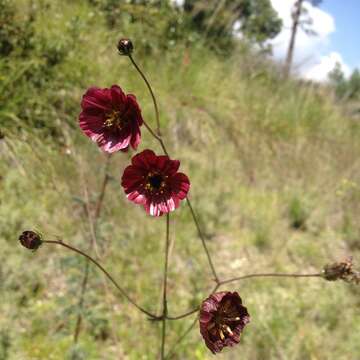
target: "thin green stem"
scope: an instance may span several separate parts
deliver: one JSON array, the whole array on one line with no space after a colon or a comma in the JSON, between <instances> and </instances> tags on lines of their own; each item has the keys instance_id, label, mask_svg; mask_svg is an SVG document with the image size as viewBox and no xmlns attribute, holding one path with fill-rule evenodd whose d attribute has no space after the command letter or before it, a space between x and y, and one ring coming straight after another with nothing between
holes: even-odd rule
<instances>
[{"instance_id":1,"label":"thin green stem","mask_svg":"<svg viewBox=\"0 0 360 360\"><path fill-rule=\"evenodd\" d=\"M103 180L101 186L100 192L98 197L94 214L94 217L92 217L87 195L87 202L84 208L85 213L88 221L90 232L92 240L91 244L91 248L94 248L97 254L97 241L96 236L97 226L97 222L101 214L104 199L109 179L108 171L110 164L111 154L107 154L106 157ZM82 309L84 305L85 297L89 276L89 260L85 259L84 272L83 280L81 285L80 296L78 304L79 311L76 322L74 333L74 343L77 343L80 334L82 321Z\"/></svg>"},{"instance_id":2,"label":"thin green stem","mask_svg":"<svg viewBox=\"0 0 360 360\"><path fill-rule=\"evenodd\" d=\"M62 241L56 240L44 240L43 243L59 245L68 249L86 258L102 271L105 275L111 282L127 300L130 303L140 311L148 316L152 319L158 319L158 317L145 309L136 303L116 281L102 265L89 255L82 251L72 246L67 244Z\"/></svg>"},{"instance_id":3,"label":"thin green stem","mask_svg":"<svg viewBox=\"0 0 360 360\"><path fill-rule=\"evenodd\" d=\"M169 250L170 238L169 230L170 226L170 216L168 212L166 215L166 231L165 254L164 268L163 291L163 299L162 322L162 337L161 342L160 359L163 360L165 357L165 352L166 332L166 323L168 311L167 304L167 289L168 267Z\"/></svg>"},{"instance_id":4,"label":"thin green stem","mask_svg":"<svg viewBox=\"0 0 360 360\"><path fill-rule=\"evenodd\" d=\"M110 177L109 178L108 172L110 164L111 154L108 154L106 158L104 173L104 176L100 191L100 195L99 195L95 210L94 217L94 227L96 227L96 223L97 221L100 216L102 208L106 190Z\"/></svg>"},{"instance_id":5,"label":"thin green stem","mask_svg":"<svg viewBox=\"0 0 360 360\"><path fill-rule=\"evenodd\" d=\"M208 262L214 277L215 281L217 284L221 283L216 271L208 249L207 246L203 233L201 230L200 225L197 218L194 210L190 201L188 197L186 197L186 201L191 213L193 220L195 224L205 252L207 257Z\"/></svg>"},{"instance_id":6,"label":"thin green stem","mask_svg":"<svg viewBox=\"0 0 360 360\"><path fill-rule=\"evenodd\" d=\"M233 282L246 279L260 277L279 277L296 278L300 278L319 277L323 277L323 273L303 274L299 274L293 273L295 274L277 273L258 273L256 274L250 274L242 276L232 278L224 280L219 283L220 286Z\"/></svg>"},{"instance_id":7,"label":"thin green stem","mask_svg":"<svg viewBox=\"0 0 360 360\"><path fill-rule=\"evenodd\" d=\"M164 143L161 137L160 137L156 134L155 133L147 123L144 119L143 121L144 125L153 137L159 142L162 149L165 155L169 156L169 155L166 148Z\"/></svg>"},{"instance_id":8,"label":"thin green stem","mask_svg":"<svg viewBox=\"0 0 360 360\"><path fill-rule=\"evenodd\" d=\"M84 275L81 287L80 298L78 304L79 313L78 314L75 327L73 340L75 344L79 341L78 340L80 333L82 322L82 310L84 303L85 298L85 294L87 287L88 279L89 275L89 271L90 265L89 267L89 262L86 258L85 262Z\"/></svg>"},{"instance_id":9,"label":"thin green stem","mask_svg":"<svg viewBox=\"0 0 360 360\"><path fill-rule=\"evenodd\" d=\"M139 67L133 58L131 54L129 54L129 57L132 63L142 78L146 84L148 88L151 95L154 106L156 118L157 128L157 136L161 137L160 127L160 123L159 112L157 103L156 98L150 84L145 75Z\"/></svg>"},{"instance_id":10,"label":"thin green stem","mask_svg":"<svg viewBox=\"0 0 360 360\"><path fill-rule=\"evenodd\" d=\"M195 318L193 322L191 324L178 339L174 345L173 344L172 348L165 357L165 359L170 359L170 357L174 355L176 349L180 344L187 336L192 330L196 324L198 320L198 318Z\"/></svg>"},{"instance_id":11,"label":"thin green stem","mask_svg":"<svg viewBox=\"0 0 360 360\"><path fill-rule=\"evenodd\" d=\"M129 57L132 63L141 76L145 82L150 92L154 104L155 114L157 122L157 134L153 131L151 127L144 121L144 125L150 133L159 143L165 155L169 156L167 149L164 142L161 137L160 130L159 115L157 103L156 99L149 82L142 71L137 64L133 58L130 53ZM205 240L205 238L201 230L200 225L190 201L188 198L186 198L187 204L190 209L192 217L194 221L205 252L208 260L209 265L213 274L215 280L218 285L220 281L216 271L208 249Z\"/></svg>"},{"instance_id":12,"label":"thin green stem","mask_svg":"<svg viewBox=\"0 0 360 360\"><path fill-rule=\"evenodd\" d=\"M177 320L190 316L195 313L199 311L199 307L195 308L187 312L177 316L168 316L167 319L170 320Z\"/></svg>"},{"instance_id":13,"label":"thin green stem","mask_svg":"<svg viewBox=\"0 0 360 360\"><path fill-rule=\"evenodd\" d=\"M255 274L250 274L223 280L216 284L215 288L210 292L212 293L216 292L220 287L224 285L229 283L247 279L254 278L261 278L259 277L268 278L280 277L283 278L302 278L319 277L323 277L323 273L302 274L292 273L294 274L278 273L259 273ZM197 307L180 315L174 316L168 316L167 319L170 320L178 320L192 315L200 310L200 307Z\"/></svg>"}]
</instances>

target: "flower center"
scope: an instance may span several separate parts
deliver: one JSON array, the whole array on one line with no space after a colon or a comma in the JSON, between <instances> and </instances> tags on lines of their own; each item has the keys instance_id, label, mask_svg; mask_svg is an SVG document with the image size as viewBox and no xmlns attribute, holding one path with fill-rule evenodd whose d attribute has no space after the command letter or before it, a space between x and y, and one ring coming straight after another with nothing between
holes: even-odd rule
<instances>
[{"instance_id":1,"label":"flower center","mask_svg":"<svg viewBox=\"0 0 360 360\"><path fill-rule=\"evenodd\" d=\"M233 306L229 300L222 305L217 313L214 318L214 320L209 326L208 330L219 336L221 340L224 340L226 336L232 336L234 335L231 327L235 325L239 321L241 320L238 313L237 309Z\"/></svg>"},{"instance_id":2,"label":"flower center","mask_svg":"<svg viewBox=\"0 0 360 360\"><path fill-rule=\"evenodd\" d=\"M148 179L148 182L152 188L159 189L164 186L163 178L162 176L158 174L153 174L155 175L151 175Z\"/></svg>"},{"instance_id":3,"label":"flower center","mask_svg":"<svg viewBox=\"0 0 360 360\"><path fill-rule=\"evenodd\" d=\"M108 114L106 119L104 123L104 126L109 129L117 129L121 130L127 123L127 119L122 118L120 112L115 110L114 110Z\"/></svg>"},{"instance_id":4,"label":"flower center","mask_svg":"<svg viewBox=\"0 0 360 360\"><path fill-rule=\"evenodd\" d=\"M162 176L164 175L154 172L150 172L147 176L145 184L145 189L155 194L163 194L166 186L165 178L166 180L167 176Z\"/></svg>"}]
</instances>

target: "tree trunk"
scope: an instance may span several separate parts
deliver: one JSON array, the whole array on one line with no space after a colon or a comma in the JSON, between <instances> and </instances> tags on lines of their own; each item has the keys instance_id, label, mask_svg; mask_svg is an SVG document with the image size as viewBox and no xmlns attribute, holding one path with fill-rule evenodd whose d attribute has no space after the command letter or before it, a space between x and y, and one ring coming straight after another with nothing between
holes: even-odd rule
<instances>
[{"instance_id":1,"label":"tree trunk","mask_svg":"<svg viewBox=\"0 0 360 360\"><path fill-rule=\"evenodd\" d=\"M298 27L300 19L302 7L304 0L297 0L297 1L294 5L295 10L292 17L293 18L293 22L292 27L291 36L286 59L284 71L284 75L286 78L289 76L291 69L293 58L295 45L295 41Z\"/></svg>"}]
</instances>

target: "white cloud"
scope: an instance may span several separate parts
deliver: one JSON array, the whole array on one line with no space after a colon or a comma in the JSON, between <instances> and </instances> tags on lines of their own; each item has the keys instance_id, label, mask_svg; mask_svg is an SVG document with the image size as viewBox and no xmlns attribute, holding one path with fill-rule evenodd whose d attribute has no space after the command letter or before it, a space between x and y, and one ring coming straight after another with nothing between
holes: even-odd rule
<instances>
[{"instance_id":1,"label":"white cloud","mask_svg":"<svg viewBox=\"0 0 360 360\"><path fill-rule=\"evenodd\" d=\"M336 52L332 52L329 54L321 57L319 62L305 71L303 75L305 78L321 82L322 81L327 80L328 73L335 68L336 63L339 63L346 77L350 76L350 69L343 60L340 54Z\"/></svg>"},{"instance_id":2,"label":"white cloud","mask_svg":"<svg viewBox=\"0 0 360 360\"><path fill-rule=\"evenodd\" d=\"M184 4L184 0L171 0L174 2L178 5L182 6Z\"/></svg>"},{"instance_id":3,"label":"white cloud","mask_svg":"<svg viewBox=\"0 0 360 360\"><path fill-rule=\"evenodd\" d=\"M308 16L312 19L313 23L309 27L316 32L315 36L307 34L299 27L296 39L293 66L293 70L303 77L317 81L323 81L327 79L327 72L331 70L337 61L342 64L344 72L349 73L349 68L344 62L340 54L335 52L326 54L330 43L330 36L336 30L334 17L320 8L312 6L309 2L305 2L304 6L308 12ZM288 45L290 39L292 22L291 13L294 4L296 0L271 0L273 6L283 21L283 29L279 35L271 41L273 48L275 58L281 61L285 60Z\"/></svg>"},{"instance_id":4,"label":"white cloud","mask_svg":"<svg viewBox=\"0 0 360 360\"><path fill-rule=\"evenodd\" d=\"M332 15L317 7L313 6L305 0L304 5L308 13L308 17L313 20L313 24L308 26L317 34L315 36L309 35L299 27L297 33L293 63L293 71L302 77L316 81L326 81L329 73L339 61L346 76L350 75L350 68L344 61L340 53L336 52L329 52L330 38L331 34L336 31L335 20ZM283 21L283 28L279 35L270 42L273 47L274 56L277 60L284 61L286 55L291 33L292 20L291 13L296 0L271 0L272 5ZM183 4L183 0L172 0L179 4Z\"/></svg>"}]
</instances>

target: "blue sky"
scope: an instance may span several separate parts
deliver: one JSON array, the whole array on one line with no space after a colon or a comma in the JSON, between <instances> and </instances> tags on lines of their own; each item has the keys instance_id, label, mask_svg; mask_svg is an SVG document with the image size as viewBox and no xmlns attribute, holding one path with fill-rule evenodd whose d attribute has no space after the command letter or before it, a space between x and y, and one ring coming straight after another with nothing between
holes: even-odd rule
<instances>
[{"instance_id":1,"label":"blue sky","mask_svg":"<svg viewBox=\"0 0 360 360\"><path fill-rule=\"evenodd\" d=\"M345 75L349 76L352 70L356 67L360 67L360 49L358 36L360 35L360 0L323 0L323 3L318 7L313 7L308 1L304 2L304 6L307 8L309 16L313 19L312 29L317 33L317 36L308 36L305 32L300 29L296 39L293 72L299 76L317 81L325 81L330 70L332 70L337 62L341 64ZM273 6L283 20L284 26L280 34L271 42L273 46L275 59L282 62L285 58L290 36L290 31L292 23L291 15L291 10L296 0L270 0Z\"/></svg>"},{"instance_id":2,"label":"blue sky","mask_svg":"<svg viewBox=\"0 0 360 360\"><path fill-rule=\"evenodd\" d=\"M300 29L297 36L295 50L293 66L293 72L298 75L305 78L317 81L326 81L328 73L332 70L337 62L340 63L345 74L347 77L356 67L360 68L360 0L323 0L322 4L318 7L314 7L305 0L305 5L311 18L313 19L313 29L319 35L315 36L308 36L305 32ZM283 21L284 27L280 34L270 42L273 46L274 58L278 61L283 62L285 58L290 36L290 29L292 24L291 13L292 8L296 0L270 0L273 6ZM184 2L181 0L172 0L180 3Z\"/></svg>"},{"instance_id":3,"label":"blue sky","mask_svg":"<svg viewBox=\"0 0 360 360\"><path fill-rule=\"evenodd\" d=\"M335 21L335 32L330 35L329 50L339 52L342 56L345 62L352 69L356 67L360 67L360 38L359 40L360 32L360 0L324 0L320 8L332 15Z\"/></svg>"}]
</instances>

